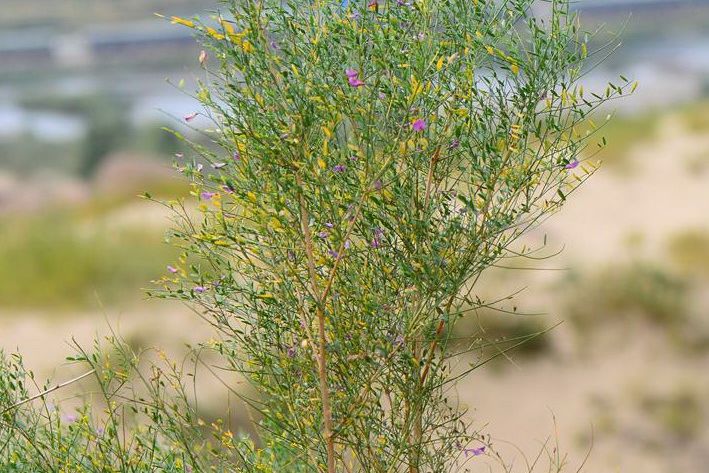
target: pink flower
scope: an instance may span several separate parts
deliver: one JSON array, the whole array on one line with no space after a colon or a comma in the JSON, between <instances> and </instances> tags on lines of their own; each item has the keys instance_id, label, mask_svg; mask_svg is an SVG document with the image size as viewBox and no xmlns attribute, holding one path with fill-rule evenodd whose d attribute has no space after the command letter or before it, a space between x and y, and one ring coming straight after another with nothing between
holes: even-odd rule
<instances>
[{"instance_id":1,"label":"pink flower","mask_svg":"<svg viewBox=\"0 0 709 473\"><path fill-rule=\"evenodd\" d=\"M356 88L366 85L363 81L359 79L359 71L350 68L345 71L350 86Z\"/></svg>"},{"instance_id":2,"label":"pink flower","mask_svg":"<svg viewBox=\"0 0 709 473\"><path fill-rule=\"evenodd\" d=\"M178 272L178 269L168 264L167 269L169 272L174 274Z\"/></svg>"},{"instance_id":3,"label":"pink flower","mask_svg":"<svg viewBox=\"0 0 709 473\"><path fill-rule=\"evenodd\" d=\"M193 112L189 114L188 114L183 117L186 122L190 122L191 121L198 116L198 114L197 112Z\"/></svg>"},{"instance_id":4,"label":"pink flower","mask_svg":"<svg viewBox=\"0 0 709 473\"><path fill-rule=\"evenodd\" d=\"M412 125L412 129L417 132L423 132L426 128L426 121L420 118L414 121Z\"/></svg>"},{"instance_id":5,"label":"pink flower","mask_svg":"<svg viewBox=\"0 0 709 473\"><path fill-rule=\"evenodd\" d=\"M202 200L211 200L216 194L217 193L205 191L201 193L200 196Z\"/></svg>"}]
</instances>

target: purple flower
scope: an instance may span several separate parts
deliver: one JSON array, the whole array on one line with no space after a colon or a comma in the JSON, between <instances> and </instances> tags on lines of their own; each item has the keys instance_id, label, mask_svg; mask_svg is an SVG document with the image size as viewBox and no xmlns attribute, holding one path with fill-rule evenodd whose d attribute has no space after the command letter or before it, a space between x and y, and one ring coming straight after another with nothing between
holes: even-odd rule
<instances>
[{"instance_id":1,"label":"purple flower","mask_svg":"<svg viewBox=\"0 0 709 473\"><path fill-rule=\"evenodd\" d=\"M289 358L293 358L296 356L297 352L297 347L295 344L287 349L287 355Z\"/></svg>"},{"instance_id":2,"label":"purple flower","mask_svg":"<svg viewBox=\"0 0 709 473\"><path fill-rule=\"evenodd\" d=\"M197 286L195 287L194 288L194 292L202 294L200 293L202 293L206 292L207 288L203 286Z\"/></svg>"},{"instance_id":3,"label":"purple flower","mask_svg":"<svg viewBox=\"0 0 709 473\"><path fill-rule=\"evenodd\" d=\"M477 448L465 448L464 447L463 452L466 458L470 455L473 456L479 456L485 453L486 448L487 447L484 446Z\"/></svg>"},{"instance_id":4,"label":"purple flower","mask_svg":"<svg viewBox=\"0 0 709 473\"><path fill-rule=\"evenodd\" d=\"M222 185L221 187L225 192L229 194L233 194L234 193L234 189L229 185Z\"/></svg>"},{"instance_id":5,"label":"purple flower","mask_svg":"<svg viewBox=\"0 0 709 473\"><path fill-rule=\"evenodd\" d=\"M576 159L573 160L564 166L564 168L568 170L575 169L580 164L578 160Z\"/></svg>"},{"instance_id":6,"label":"purple flower","mask_svg":"<svg viewBox=\"0 0 709 473\"><path fill-rule=\"evenodd\" d=\"M379 249L382 245L382 240L384 236L384 231L380 227L376 227L374 230L374 236L370 244L372 248Z\"/></svg>"},{"instance_id":7,"label":"purple flower","mask_svg":"<svg viewBox=\"0 0 709 473\"><path fill-rule=\"evenodd\" d=\"M378 180L375 181L373 185L375 190L377 191L381 191L383 187L383 185L382 181L378 179Z\"/></svg>"},{"instance_id":8,"label":"purple flower","mask_svg":"<svg viewBox=\"0 0 709 473\"><path fill-rule=\"evenodd\" d=\"M426 128L426 121L420 118L414 121L412 125L412 129L417 132L423 132Z\"/></svg>"},{"instance_id":9,"label":"purple flower","mask_svg":"<svg viewBox=\"0 0 709 473\"><path fill-rule=\"evenodd\" d=\"M359 71L350 68L345 71L350 86L356 88L366 85L363 81L359 79Z\"/></svg>"},{"instance_id":10,"label":"purple flower","mask_svg":"<svg viewBox=\"0 0 709 473\"><path fill-rule=\"evenodd\" d=\"M334 229L334 224L333 224L330 222L326 222L324 225L328 228L332 229L333 227Z\"/></svg>"},{"instance_id":11,"label":"purple flower","mask_svg":"<svg viewBox=\"0 0 709 473\"><path fill-rule=\"evenodd\" d=\"M178 269L168 264L167 269L169 272L174 274L178 272Z\"/></svg>"},{"instance_id":12,"label":"purple flower","mask_svg":"<svg viewBox=\"0 0 709 473\"><path fill-rule=\"evenodd\" d=\"M335 165L332 169L333 172L337 173L341 173L345 171L346 170L346 166L342 164L337 164L339 165Z\"/></svg>"},{"instance_id":13,"label":"purple flower","mask_svg":"<svg viewBox=\"0 0 709 473\"><path fill-rule=\"evenodd\" d=\"M217 194L213 192L203 191L205 192L201 192L200 196L202 200L210 200Z\"/></svg>"},{"instance_id":14,"label":"purple flower","mask_svg":"<svg viewBox=\"0 0 709 473\"><path fill-rule=\"evenodd\" d=\"M323 239L327 239L329 237L329 233L325 231L322 231L318 233L318 236Z\"/></svg>"},{"instance_id":15,"label":"purple flower","mask_svg":"<svg viewBox=\"0 0 709 473\"><path fill-rule=\"evenodd\" d=\"M68 424L71 424L77 421L77 416L74 414L67 414L63 416L62 415L62 420Z\"/></svg>"},{"instance_id":16,"label":"purple flower","mask_svg":"<svg viewBox=\"0 0 709 473\"><path fill-rule=\"evenodd\" d=\"M336 258L340 257L339 256L338 252L334 250L329 250L328 253L331 257Z\"/></svg>"},{"instance_id":17,"label":"purple flower","mask_svg":"<svg viewBox=\"0 0 709 473\"><path fill-rule=\"evenodd\" d=\"M345 249L349 249L351 246L351 244L349 240L347 240L346 242L345 240L344 247Z\"/></svg>"},{"instance_id":18,"label":"purple flower","mask_svg":"<svg viewBox=\"0 0 709 473\"><path fill-rule=\"evenodd\" d=\"M193 112L188 114L187 114L183 117L186 122L189 122L196 118L198 115L198 113L197 112Z\"/></svg>"},{"instance_id":19,"label":"purple flower","mask_svg":"<svg viewBox=\"0 0 709 473\"><path fill-rule=\"evenodd\" d=\"M450 144L448 147L449 150L453 150L458 148L460 145L460 140L456 139L454 139Z\"/></svg>"}]
</instances>

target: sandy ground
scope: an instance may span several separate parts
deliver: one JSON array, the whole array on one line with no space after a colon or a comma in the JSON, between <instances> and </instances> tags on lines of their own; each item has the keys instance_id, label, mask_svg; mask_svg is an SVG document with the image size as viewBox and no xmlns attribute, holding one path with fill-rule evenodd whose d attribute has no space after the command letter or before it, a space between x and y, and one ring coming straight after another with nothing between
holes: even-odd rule
<instances>
[{"instance_id":1,"label":"sandy ground","mask_svg":"<svg viewBox=\"0 0 709 473\"><path fill-rule=\"evenodd\" d=\"M480 428L490 433L518 472L526 471L520 453L503 441L511 442L532 458L546 437L559 438L561 451L569 451L569 468L563 471L575 472L593 438L594 447L585 472L664 473L703 473L709 470L709 427L703 416L691 437L678 433L643 407L643 399L665 399L687 391L703 403L699 415L709 417L709 359L708 355L679 353L664 336L642 326L611 326L582 354L574 349L568 329L562 326L551 335L555 348L550 355L538 358L516 358L516 365L485 367L475 372L457 387L462 402L471 408L470 416ZM690 171L687 162L709 151L709 136L689 135L675 118L669 118L661 127L662 133L651 143L643 143L631 151L632 174L619 176L611 168L602 170L570 200L566 208L530 236L530 241L549 235L550 248L565 246L563 253L543 266L570 267L593 267L618 261L640 253L650 255L661 254L668 237L688 228L709 228L709 175ZM74 336L80 343L89 343L96 333L106 333L106 324L101 314L82 314L68 318L50 318L42 313L3 314L0 308L0 346L10 351L20 348L30 366L41 374L55 374L60 379L70 375L71 368L56 368L71 349L61 342ZM210 331L182 306L153 302L126 313L110 313L107 319L128 337L143 337L150 342L176 348L185 341L209 338ZM548 283L564 276L554 272L523 272L517 280L530 287L528 292L546 294L530 302L554 310ZM136 213L132 207L120 218L133 223ZM482 457L472 471L489 471ZM629 236L642 243L629 249Z\"/></svg>"}]
</instances>

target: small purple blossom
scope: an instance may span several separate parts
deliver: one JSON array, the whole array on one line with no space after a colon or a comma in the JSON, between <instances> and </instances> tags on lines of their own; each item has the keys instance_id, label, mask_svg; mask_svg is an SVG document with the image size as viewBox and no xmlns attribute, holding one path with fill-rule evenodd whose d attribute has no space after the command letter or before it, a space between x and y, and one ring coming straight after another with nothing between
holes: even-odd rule
<instances>
[{"instance_id":1,"label":"small purple blossom","mask_svg":"<svg viewBox=\"0 0 709 473\"><path fill-rule=\"evenodd\" d=\"M359 77L359 73L357 70L349 68L345 72L348 79L348 82L351 87L357 88L366 85Z\"/></svg>"},{"instance_id":2,"label":"small purple blossom","mask_svg":"<svg viewBox=\"0 0 709 473\"><path fill-rule=\"evenodd\" d=\"M456 139L455 139L449 144L448 149L451 150L457 149L460 145L460 140Z\"/></svg>"},{"instance_id":3,"label":"small purple blossom","mask_svg":"<svg viewBox=\"0 0 709 473\"><path fill-rule=\"evenodd\" d=\"M370 244L371 248L377 249L381 247L382 246L382 242L384 235L384 231L380 227L376 227L374 230L374 236Z\"/></svg>"},{"instance_id":4,"label":"small purple blossom","mask_svg":"<svg viewBox=\"0 0 709 473\"><path fill-rule=\"evenodd\" d=\"M202 193L201 191L200 198L203 200L211 200L216 194L217 193L207 191L203 191Z\"/></svg>"},{"instance_id":5,"label":"small purple blossom","mask_svg":"<svg viewBox=\"0 0 709 473\"><path fill-rule=\"evenodd\" d=\"M574 169L579 166L580 162L576 159L573 160L564 166L565 169L569 170Z\"/></svg>"},{"instance_id":6,"label":"small purple blossom","mask_svg":"<svg viewBox=\"0 0 709 473\"><path fill-rule=\"evenodd\" d=\"M487 447L483 446L482 447L474 448L464 448L463 451L465 457L472 456L479 456L485 453L486 448Z\"/></svg>"},{"instance_id":7,"label":"small purple blossom","mask_svg":"<svg viewBox=\"0 0 709 473\"><path fill-rule=\"evenodd\" d=\"M335 165L332 169L333 172L337 173L341 173L345 171L346 170L346 166L342 164L337 164L339 165Z\"/></svg>"},{"instance_id":8,"label":"small purple blossom","mask_svg":"<svg viewBox=\"0 0 709 473\"><path fill-rule=\"evenodd\" d=\"M297 352L297 347L295 344L287 349L287 355L289 358L293 358L296 356Z\"/></svg>"},{"instance_id":9,"label":"small purple blossom","mask_svg":"<svg viewBox=\"0 0 709 473\"><path fill-rule=\"evenodd\" d=\"M325 231L322 231L318 233L318 236L322 239L327 239L329 237L329 233Z\"/></svg>"},{"instance_id":10,"label":"small purple blossom","mask_svg":"<svg viewBox=\"0 0 709 473\"><path fill-rule=\"evenodd\" d=\"M374 182L373 186L376 191L381 191L383 188L383 182L380 180L378 179Z\"/></svg>"},{"instance_id":11,"label":"small purple blossom","mask_svg":"<svg viewBox=\"0 0 709 473\"><path fill-rule=\"evenodd\" d=\"M229 194L233 194L234 193L234 189L229 185L228 184L226 185L222 185L221 187L225 192Z\"/></svg>"},{"instance_id":12,"label":"small purple blossom","mask_svg":"<svg viewBox=\"0 0 709 473\"><path fill-rule=\"evenodd\" d=\"M68 424L71 424L77 421L77 416L74 414L67 414L63 416L62 415L62 420Z\"/></svg>"},{"instance_id":13,"label":"small purple blossom","mask_svg":"<svg viewBox=\"0 0 709 473\"><path fill-rule=\"evenodd\" d=\"M178 269L168 264L167 269L170 273L174 274L178 272Z\"/></svg>"},{"instance_id":14,"label":"small purple blossom","mask_svg":"<svg viewBox=\"0 0 709 473\"><path fill-rule=\"evenodd\" d=\"M194 292L202 294L203 293L207 291L207 288L203 286L197 286L193 288Z\"/></svg>"},{"instance_id":15,"label":"small purple blossom","mask_svg":"<svg viewBox=\"0 0 709 473\"><path fill-rule=\"evenodd\" d=\"M331 250L328 251L328 254L333 258L337 259L339 257L339 253L336 251L331 249Z\"/></svg>"},{"instance_id":16,"label":"small purple blossom","mask_svg":"<svg viewBox=\"0 0 709 473\"><path fill-rule=\"evenodd\" d=\"M323 225L326 225L324 226L330 229L334 228L334 224L331 223L331 222L327 222Z\"/></svg>"},{"instance_id":17,"label":"small purple blossom","mask_svg":"<svg viewBox=\"0 0 709 473\"><path fill-rule=\"evenodd\" d=\"M346 242L345 240L344 247L345 249L349 249L351 246L351 244L349 240L347 240Z\"/></svg>"},{"instance_id":18,"label":"small purple blossom","mask_svg":"<svg viewBox=\"0 0 709 473\"><path fill-rule=\"evenodd\" d=\"M426 128L426 121L420 118L415 120L412 124L412 129L416 132L423 132Z\"/></svg>"}]
</instances>

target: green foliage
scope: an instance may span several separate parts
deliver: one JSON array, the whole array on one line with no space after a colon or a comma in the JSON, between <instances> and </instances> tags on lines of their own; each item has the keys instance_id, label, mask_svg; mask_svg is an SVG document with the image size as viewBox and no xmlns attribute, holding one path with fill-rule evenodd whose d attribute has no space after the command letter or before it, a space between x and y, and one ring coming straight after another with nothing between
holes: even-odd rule
<instances>
[{"instance_id":1,"label":"green foliage","mask_svg":"<svg viewBox=\"0 0 709 473\"><path fill-rule=\"evenodd\" d=\"M465 471L482 454L507 469L488 438L471 428L451 393L456 381L480 365L451 374L450 364L458 354L449 350L457 322L486 306L475 294L483 271L510 254L524 256L535 250L512 251L517 239L560 206L594 168L578 161L589 137L577 129L599 105L634 88L624 77L601 94L585 92L579 83L590 37L582 32L566 1L551 1L548 18L534 18L531 0L484 1L454 0L315 2L248 0L226 2L228 12L208 23L174 17L171 21L194 29L210 53L201 59L207 73L196 95L215 125L208 133L215 146L190 143L194 152L182 170L191 181L200 212L195 216L184 199L164 203L176 212L176 227L169 237L183 253L152 294L189 302L216 331L219 337L196 348L191 363L171 364L144 377L132 354L121 356L131 364L119 373L136 373L140 390L121 395L149 423L111 451L108 463L122 471L149 441L150 462L137 464L135 472L161 468L177 454L191 471L330 472L424 472ZM176 367L197 364L207 355L218 360L202 364L259 415L258 441L238 437L218 422L211 426L212 444L198 442L200 421L183 383L195 374ZM103 374L102 359L83 355L79 359ZM247 397L236 383L245 377L259 396ZM550 453L550 471L562 471L563 461ZM15 428L10 435L10 452L23 443ZM70 464L79 471L97 471L92 464ZM104 389L111 416L114 389Z\"/></svg>"},{"instance_id":2,"label":"green foliage","mask_svg":"<svg viewBox=\"0 0 709 473\"><path fill-rule=\"evenodd\" d=\"M230 370L245 374L263 397L261 435L273 456L270 464L293 471L349 469L359 471L447 471L467 462L463 448L479 436L469 430L446 393L450 382L447 348L457 320L480 306L473 293L480 273L506 254L510 245L543 217L556 210L592 170L584 165L572 172L586 139L575 130L604 100L630 90L633 84L611 85L604 95L586 94L577 83L587 51L584 37L564 2L553 2L550 19L533 18L528 1L476 2L454 0L443 2L351 2L345 9L336 2L299 3L262 1L230 2L230 19L219 18L219 28L175 17L172 21L196 30L211 53L208 78L196 95L215 122L218 153L194 144L195 152L218 172L205 174L199 164L188 164L183 172L194 181L194 196L202 201L200 221L186 214L173 239L190 255L198 255L210 264L183 266L164 279L165 291L157 295L188 301L198 306L223 337L216 347Z\"/></svg>"}]
</instances>

